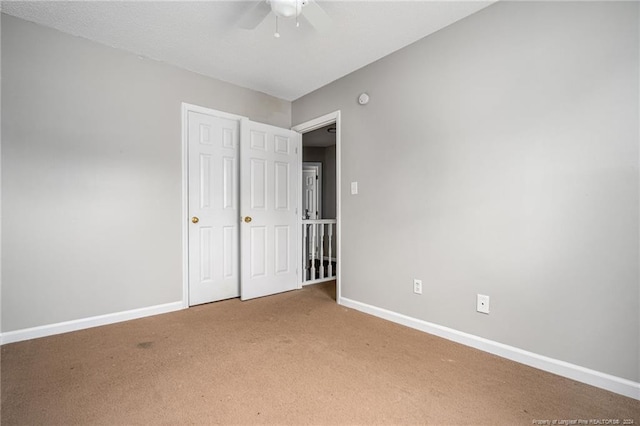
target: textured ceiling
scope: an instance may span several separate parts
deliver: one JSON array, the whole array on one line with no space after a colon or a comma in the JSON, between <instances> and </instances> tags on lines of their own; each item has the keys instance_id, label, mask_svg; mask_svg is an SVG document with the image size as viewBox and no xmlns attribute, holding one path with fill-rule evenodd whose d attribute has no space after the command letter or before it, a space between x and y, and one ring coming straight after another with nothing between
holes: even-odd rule
<instances>
[{"instance_id":1,"label":"textured ceiling","mask_svg":"<svg viewBox=\"0 0 640 426\"><path fill-rule=\"evenodd\" d=\"M255 5L256 1L113 1L38 1L34 2L6 1L2 2L2 12L137 54L291 101L300 97L469 15L489 5L490 1L319 1L319 4L332 19L331 26L320 31L314 30L302 17L299 29L292 20L280 20L280 38L274 38L275 19L271 13L255 30L243 30L237 25L241 17Z\"/></svg>"}]
</instances>

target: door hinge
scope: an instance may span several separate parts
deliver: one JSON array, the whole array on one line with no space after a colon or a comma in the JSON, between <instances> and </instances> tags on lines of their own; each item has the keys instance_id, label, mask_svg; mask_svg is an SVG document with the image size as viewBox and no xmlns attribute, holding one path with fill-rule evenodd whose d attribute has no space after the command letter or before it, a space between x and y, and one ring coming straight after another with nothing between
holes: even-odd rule
<instances>
[{"instance_id":1,"label":"door hinge","mask_svg":"<svg viewBox=\"0 0 640 426\"><path fill-rule=\"evenodd\" d=\"M295 148L295 152L297 155L298 151L298 149L296 146Z\"/></svg>"},{"instance_id":2,"label":"door hinge","mask_svg":"<svg viewBox=\"0 0 640 426\"><path fill-rule=\"evenodd\" d=\"M319 180L319 176L317 174L315 178L317 179L315 180Z\"/></svg>"}]
</instances>

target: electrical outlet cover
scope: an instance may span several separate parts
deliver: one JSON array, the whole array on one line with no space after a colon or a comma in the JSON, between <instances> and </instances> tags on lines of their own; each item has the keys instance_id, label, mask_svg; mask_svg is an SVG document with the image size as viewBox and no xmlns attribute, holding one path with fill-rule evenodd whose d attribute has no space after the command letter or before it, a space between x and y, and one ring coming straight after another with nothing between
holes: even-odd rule
<instances>
[{"instance_id":1,"label":"electrical outlet cover","mask_svg":"<svg viewBox=\"0 0 640 426\"><path fill-rule=\"evenodd\" d=\"M488 314L489 314L489 307L490 297L486 295L477 294L477 312Z\"/></svg>"}]
</instances>

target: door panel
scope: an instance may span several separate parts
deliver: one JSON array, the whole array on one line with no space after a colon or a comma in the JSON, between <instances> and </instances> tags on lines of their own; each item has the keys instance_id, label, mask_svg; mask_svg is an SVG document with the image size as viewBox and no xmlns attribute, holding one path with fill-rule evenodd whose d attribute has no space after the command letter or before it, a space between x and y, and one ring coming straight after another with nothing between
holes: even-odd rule
<instances>
[{"instance_id":1,"label":"door panel","mask_svg":"<svg viewBox=\"0 0 640 426\"><path fill-rule=\"evenodd\" d=\"M290 167L289 163L278 162L274 162L275 170L275 175L274 179L275 183L275 197L274 208L277 210L288 211L290 207L289 205L291 193L290 192L290 172L289 174Z\"/></svg>"},{"instance_id":2,"label":"door panel","mask_svg":"<svg viewBox=\"0 0 640 426\"><path fill-rule=\"evenodd\" d=\"M289 243L291 230L289 226L276 226L275 229L275 275L290 273L289 262L289 252L291 248Z\"/></svg>"},{"instance_id":3,"label":"door panel","mask_svg":"<svg viewBox=\"0 0 640 426\"><path fill-rule=\"evenodd\" d=\"M243 119L242 123L240 192L242 221L240 229L241 239L241 298L245 300L291 290L298 288L296 263L298 246L298 225L297 206L299 189L298 176L299 165L298 150L301 143L301 135L295 132Z\"/></svg>"},{"instance_id":4,"label":"door panel","mask_svg":"<svg viewBox=\"0 0 640 426\"><path fill-rule=\"evenodd\" d=\"M262 210L266 210L267 182L267 164L266 160L253 158L250 160L251 174L250 179L251 183L250 190L250 208L254 210L258 209Z\"/></svg>"},{"instance_id":5,"label":"door panel","mask_svg":"<svg viewBox=\"0 0 640 426\"><path fill-rule=\"evenodd\" d=\"M249 260L250 264L250 278L266 277L267 253L267 229L263 226L254 226L256 225L250 227L250 247L251 247Z\"/></svg>"},{"instance_id":6,"label":"door panel","mask_svg":"<svg viewBox=\"0 0 640 426\"><path fill-rule=\"evenodd\" d=\"M195 305L239 296L238 223L238 176L239 124L238 120L227 119L190 111L188 115L188 174L189 218L197 218L197 223L189 222L189 305Z\"/></svg>"}]
</instances>

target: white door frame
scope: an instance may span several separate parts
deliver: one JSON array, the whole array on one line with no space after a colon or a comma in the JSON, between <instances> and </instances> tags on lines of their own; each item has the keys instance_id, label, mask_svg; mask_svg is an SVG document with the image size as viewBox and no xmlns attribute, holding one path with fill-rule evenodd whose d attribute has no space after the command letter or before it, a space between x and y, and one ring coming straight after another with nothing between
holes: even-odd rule
<instances>
[{"instance_id":1,"label":"white door frame","mask_svg":"<svg viewBox=\"0 0 640 426\"><path fill-rule=\"evenodd\" d=\"M341 258L342 254L341 243L341 112L338 110L302 123L291 128L293 130L303 134L334 123L336 127L336 223L337 256L336 287L336 302L341 305L341 275L342 263ZM300 175L302 175L302 149L299 150L300 162ZM298 208L302 213L302 198L300 197ZM299 218L299 230L302 226L302 216L300 213ZM299 274L300 283L298 287L302 288L302 274Z\"/></svg>"},{"instance_id":2,"label":"white door frame","mask_svg":"<svg viewBox=\"0 0 640 426\"><path fill-rule=\"evenodd\" d=\"M199 106L186 103L181 103L182 117L182 212L181 216L182 222L182 253L183 289L182 302L183 308L189 308L189 242L188 238L189 232L189 209L188 184L189 180L188 167L188 112L195 112L238 121L240 123L242 119L246 119L246 117L215 110Z\"/></svg>"}]
</instances>

